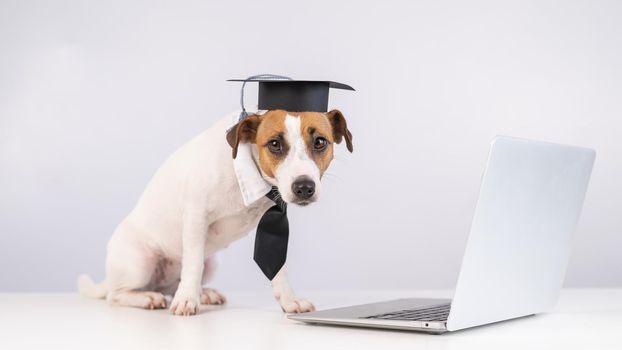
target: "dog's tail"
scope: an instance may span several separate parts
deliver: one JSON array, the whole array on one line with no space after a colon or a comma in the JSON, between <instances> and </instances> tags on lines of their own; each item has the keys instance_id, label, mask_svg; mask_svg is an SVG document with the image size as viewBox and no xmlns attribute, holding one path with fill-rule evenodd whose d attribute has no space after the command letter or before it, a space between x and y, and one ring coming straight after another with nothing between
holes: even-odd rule
<instances>
[{"instance_id":1,"label":"dog's tail","mask_svg":"<svg viewBox=\"0 0 622 350\"><path fill-rule=\"evenodd\" d=\"M84 297L94 298L101 299L105 298L107 294L107 289L106 282L104 281L96 285L91 278L87 274L83 274L78 277L78 290L80 295Z\"/></svg>"}]
</instances>

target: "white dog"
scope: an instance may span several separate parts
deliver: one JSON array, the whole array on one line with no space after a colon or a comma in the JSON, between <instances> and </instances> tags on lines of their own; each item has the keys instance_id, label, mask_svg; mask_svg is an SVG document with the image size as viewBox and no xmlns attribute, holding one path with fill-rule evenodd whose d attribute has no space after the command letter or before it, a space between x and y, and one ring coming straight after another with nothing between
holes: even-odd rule
<instances>
[{"instance_id":1,"label":"white dog","mask_svg":"<svg viewBox=\"0 0 622 350\"><path fill-rule=\"evenodd\" d=\"M265 196L272 185L277 186L285 202L306 205L317 200L320 192L320 180L333 158L333 143L339 143L345 138L348 150L352 152L352 137L342 113L336 110L325 113L307 112L298 113L275 110L249 116L230 129L232 116L225 118L178 149L158 170L135 207L116 229L108 244L105 280L96 286L88 276L80 276L79 289L82 295L95 298L106 298L110 304L152 309L166 307L165 295L174 295L169 311L176 315L194 315L200 304L221 304L225 302L224 296L214 289L202 288L215 268L213 256L219 250L245 235L258 224L261 217L274 203ZM311 303L295 295L289 284L283 267L271 282L275 297L285 312L307 312L315 309Z\"/></svg>"}]
</instances>

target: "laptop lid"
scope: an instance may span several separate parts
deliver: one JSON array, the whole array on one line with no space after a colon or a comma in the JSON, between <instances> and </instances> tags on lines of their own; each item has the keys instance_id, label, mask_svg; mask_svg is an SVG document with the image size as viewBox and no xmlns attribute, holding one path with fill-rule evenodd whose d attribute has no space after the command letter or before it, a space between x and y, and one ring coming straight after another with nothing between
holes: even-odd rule
<instances>
[{"instance_id":1,"label":"laptop lid","mask_svg":"<svg viewBox=\"0 0 622 350\"><path fill-rule=\"evenodd\" d=\"M447 324L447 330L456 330L533 314L551 309L555 303L562 285L571 250L571 239L580 214L596 152L590 149L505 137L498 137L493 140L486 169L483 176L480 192Z\"/></svg>"}]
</instances>

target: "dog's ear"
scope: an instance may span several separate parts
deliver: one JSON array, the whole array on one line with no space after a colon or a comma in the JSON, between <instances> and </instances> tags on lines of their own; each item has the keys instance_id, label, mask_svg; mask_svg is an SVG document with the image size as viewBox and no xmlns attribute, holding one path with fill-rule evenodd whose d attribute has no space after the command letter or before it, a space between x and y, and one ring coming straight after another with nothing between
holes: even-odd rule
<instances>
[{"instance_id":1,"label":"dog's ear","mask_svg":"<svg viewBox=\"0 0 622 350\"><path fill-rule=\"evenodd\" d=\"M260 116L254 114L248 116L244 119L232 127L227 133L226 137L227 141L232 148L232 157L235 159L237 155L238 147L239 143L243 143L247 142L254 143L256 138L257 129L261 121Z\"/></svg>"},{"instance_id":2,"label":"dog's ear","mask_svg":"<svg viewBox=\"0 0 622 350\"><path fill-rule=\"evenodd\" d=\"M352 135L350 131L348 130L346 121L342 113L338 110L334 109L327 113L326 115L332 127L334 141L337 143L341 143L342 139L345 138L346 144L347 149L351 152L353 152Z\"/></svg>"}]
</instances>

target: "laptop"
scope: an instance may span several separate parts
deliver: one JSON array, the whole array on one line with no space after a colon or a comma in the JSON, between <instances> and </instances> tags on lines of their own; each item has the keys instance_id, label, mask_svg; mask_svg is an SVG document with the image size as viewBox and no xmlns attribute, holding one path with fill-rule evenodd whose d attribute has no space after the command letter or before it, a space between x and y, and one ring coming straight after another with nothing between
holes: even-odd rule
<instances>
[{"instance_id":1,"label":"laptop","mask_svg":"<svg viewBox=\"0 0 622 350\"><path fill-rule=\"evenodd\" d=\"M439 334L545 312L553 308L560 292L571 251L572 236L579 218L595 157L595 151L590 149L500 136L493 139L486 168L483 175L480 191L453 299L404 299L298 314L288 315L290 319L309 323L408 330Z\"/></svg>"}]
</instances>

